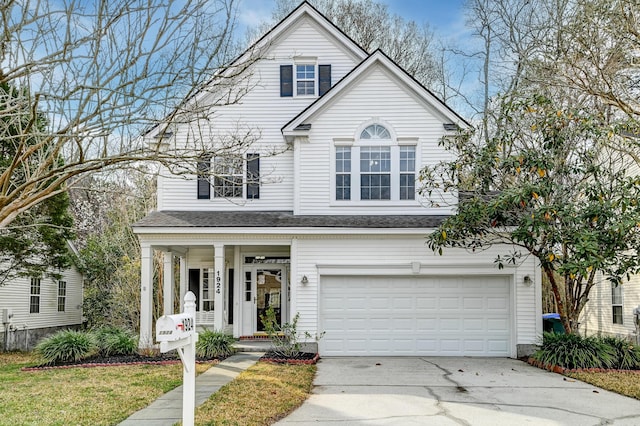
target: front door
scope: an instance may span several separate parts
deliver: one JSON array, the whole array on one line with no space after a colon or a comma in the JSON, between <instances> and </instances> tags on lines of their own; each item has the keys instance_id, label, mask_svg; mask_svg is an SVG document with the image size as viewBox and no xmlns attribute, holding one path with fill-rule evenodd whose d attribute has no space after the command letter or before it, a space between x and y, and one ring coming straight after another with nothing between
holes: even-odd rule
<instances>
[{"instance_id":1,"label":"front door","mask_svg":"<svg viewBox=\"0 0 640 426\"><path fill-rule=\"evenodd\" d=\"M251 335L257 332L264 332L265 330L262 317L266 315L267 308L272 307L275 313L278 323L282 324L282 318L286 314L285 309L287 285L286 284L286 268L281 265L258 265L254 266L245 266L244 273L244 286L242 324L243 335Z\"/></svg>"}]
</instances>

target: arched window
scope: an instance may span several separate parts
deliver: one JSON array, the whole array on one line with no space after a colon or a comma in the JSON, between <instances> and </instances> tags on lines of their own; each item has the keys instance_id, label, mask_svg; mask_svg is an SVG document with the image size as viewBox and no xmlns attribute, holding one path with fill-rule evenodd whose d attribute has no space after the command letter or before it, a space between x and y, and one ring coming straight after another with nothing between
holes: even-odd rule
<instances>
[{"instance_id":1,"label":"arched window","mask_svg":"<svg viewBox=\"0 0 640 426\"><path fill-rule=\"evenodd\" d=\"M380 124L375 123L369 125L362 130L354 145L335 147L335 200L340 201L395 200L415 200L416 158L416 145L399 144L388 128Z\"/></svg>"},{"instance_id":2,"label":"arched window","mask_svg":"<svg viewBox=\"0 0 640 426\"><path fill-rule=\"evenodd\" d=\"M391 139L390 133L385 127L378 124L372 124L364 129L361 133L360 139Z\"/></svg>"}]
</instances>

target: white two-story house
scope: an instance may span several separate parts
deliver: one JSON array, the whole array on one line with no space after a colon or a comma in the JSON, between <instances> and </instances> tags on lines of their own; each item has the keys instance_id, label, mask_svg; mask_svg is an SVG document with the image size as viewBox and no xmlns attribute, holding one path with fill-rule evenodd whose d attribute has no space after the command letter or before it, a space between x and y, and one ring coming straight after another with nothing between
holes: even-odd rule
<instances>
[{"instance_id":1,"label":"white two-story house","mask_svg":"<svg viewBox=\"0 0 640 426\"><path fill-rule=\"evenodd\" d=\"M209 130L196 132L186 126L176 125L168 131L159 126L147 135L150 139L162 136L177 147L200 137L226 140L233 131L255 130L256 140L243 148L241 161L233 161L214 155L201 157L199 174L185 177L162 173L158 180L158 209L133 226L142 244L141 298L141 344L152 344L152 252L164 251L165 265L164 283L165 311L169 314L174 284L173 259L180 257L179 285L181 296L190 289L197 295L197 325L227 331L240 338L263 335L262 314L272 306L283 323L299 314L298 331L325 335L318 343L320 355L427 355L518 356L531 350L541 332L540 274L531 258L514 268L497 269L494 262L498 249L476 253L451 249L435 255L425 244L425 236L455 210L455 194L434 194L444 207L435 207L419 191L420 168L447 158L449 154L438 145L441 138L469 124L380 51L368 54L309 4L303 3L255 44L261 55L249 68L250 90L235 104L216 107ZM199 93L191 101L206 105L209 93Z\"/></svg>"}]
</instances>

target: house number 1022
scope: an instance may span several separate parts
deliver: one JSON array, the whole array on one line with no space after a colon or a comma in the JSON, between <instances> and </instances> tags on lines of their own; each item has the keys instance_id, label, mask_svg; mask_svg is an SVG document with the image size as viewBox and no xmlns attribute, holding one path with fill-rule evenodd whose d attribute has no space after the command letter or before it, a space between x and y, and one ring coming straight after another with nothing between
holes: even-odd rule
<instances>
[{"instance_id":1,"label":"house number 1022","mask_svg":"<svg viewBox=\"0 0 640 426\"><path fill-rule=\"evenodd\" d=\"M216 284L215 285L216 289L216 293L219 294L221 293L221 282L220 271L216 271L216 275L215 280Z\"/></svg>"}]
</instances>

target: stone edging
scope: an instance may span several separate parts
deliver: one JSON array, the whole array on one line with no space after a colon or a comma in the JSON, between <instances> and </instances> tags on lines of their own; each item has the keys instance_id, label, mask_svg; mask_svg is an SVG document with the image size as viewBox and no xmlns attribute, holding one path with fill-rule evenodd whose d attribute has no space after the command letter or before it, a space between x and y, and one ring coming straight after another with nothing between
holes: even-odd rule
<instances>
[{"instance_id":1,"label":"stone edging","mask_svg":"<svg viewBox=\"0 0 640 426\"><path fill-rule=\"evenodd\" d=\"M295 365L301 365L305 364L307 365L316 364L320 357L317 352L314 357L311 359L302 360L298 359L278 358L261 358L260 361L265 362L281 363L285 363Z\"/></svg>"},{"instance_id":2,"label":"stone edging","mask_svg":"<svg viewBox=\"0 0 640 426\"><path fill-rule=\"evenodd\" d=\"M562 374L570 373L589 372L627 372L636 374L640 374L640 370L627 370L617 369L595 368L581 368L571 369L563 367L556 365L546 364L534 359L530 357L527 361L527 363L535 367L547 370L555 373Z\"/></svg>"}]
</instances>

